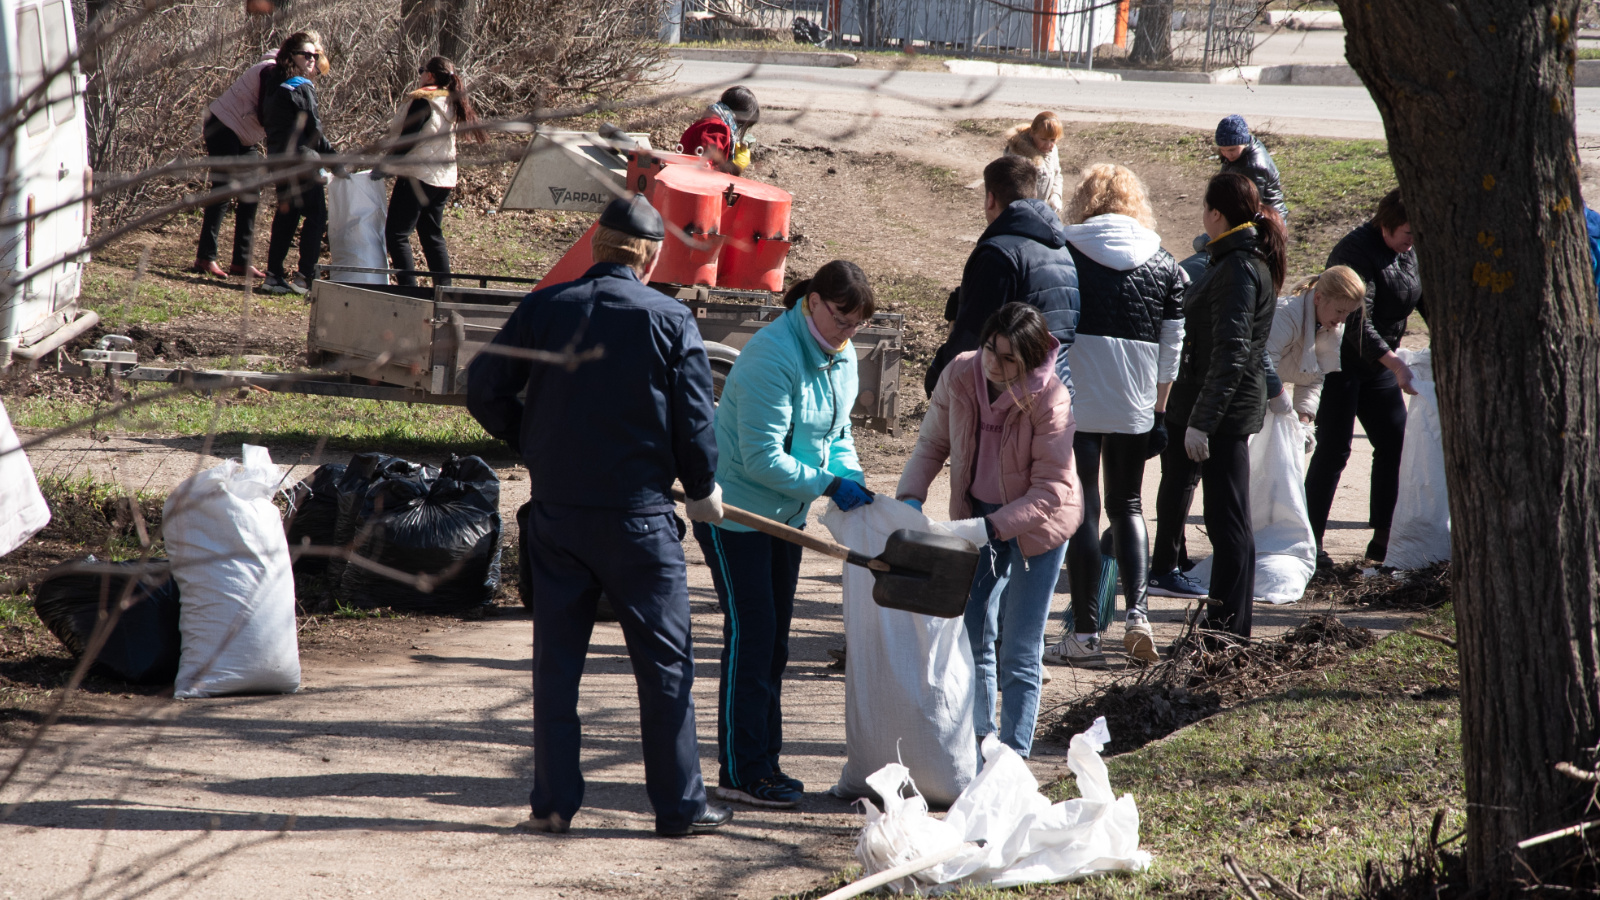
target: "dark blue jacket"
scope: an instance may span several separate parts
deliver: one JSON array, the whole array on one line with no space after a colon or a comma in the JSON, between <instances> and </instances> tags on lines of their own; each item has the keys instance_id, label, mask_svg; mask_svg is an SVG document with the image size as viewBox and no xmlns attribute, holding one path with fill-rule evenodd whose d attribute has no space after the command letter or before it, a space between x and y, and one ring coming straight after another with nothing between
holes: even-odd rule
<instances>
[{"instance_id":1,"label":"dark blue jacket","mask_svg":"<svg viewBox=\"0 0 1600 900\"><path fill-rule=\"evenodd\" d=\"M690 498L703 498L711 492L717 460L711 371L700 335L688 307L640 283L627 265L600 263L589 269L581 279L528 294L490 345L474 358L468 369L468 409L487 432L517 450L529 469L532 499L548 503L648 513L664 512L675 508L668 491L677 478ZM559 352L575 341L577 351L603 346L604 356L571 369L493 352L493 345ZM525 400L516 397L526 387Z\"/></svg>"},{"instance_id":2,"label":"dark blue jacket","mask_svg":"<svg viewBox=\"0 0 1600 900\"><path fill-rule=\"evenodd\" d=\"M1058 215L1040 200L1026 199L1013 202L987 227L966 264L950 336L936 354L925 378L925 387L930 398L944 366L961 353L978 349L982 328L989 317L1007 302L1025 302L1039 309L1050 332L1062 344L1057 356L1057 373L1063 383L1071 387L1067 348L1074 343L1080 308L1077 271Z\"/></svg>"}]
</instances>

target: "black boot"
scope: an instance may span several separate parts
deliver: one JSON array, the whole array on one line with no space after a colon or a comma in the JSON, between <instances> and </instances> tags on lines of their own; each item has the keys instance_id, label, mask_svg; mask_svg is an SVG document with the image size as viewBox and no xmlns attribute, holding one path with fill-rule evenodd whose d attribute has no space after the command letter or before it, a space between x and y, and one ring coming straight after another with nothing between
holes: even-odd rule
<instances>
[{"instance_id":1,"label":"black boot","mask_svg":"<svg viewBox=\"0 0 1600 900\"><path fill-rule=\"evenodd\" d=\"M1373 538L1367 546L1365 554L1368 559L1381 564L1385 561L1390 534L1389 528L1375 529Z\"/></svg>"}]
</instances>

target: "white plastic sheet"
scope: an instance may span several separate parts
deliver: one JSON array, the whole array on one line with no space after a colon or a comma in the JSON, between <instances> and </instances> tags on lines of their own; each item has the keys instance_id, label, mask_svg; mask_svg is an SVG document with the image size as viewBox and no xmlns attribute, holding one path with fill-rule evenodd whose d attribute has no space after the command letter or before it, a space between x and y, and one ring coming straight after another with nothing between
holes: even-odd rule
<instances>
[{"instance_id":1,"label":"white plastic sheet","mask_svg":"<svg viewBox=\"0 0 1600 900\"><path fill-rule=\"evenodd\" d=\"M49 523L52 514L39 488L35 475L7 414L4 405L0 402L0 556L4 556L20 546Z\"/></svg>"},{"instance_id":2,"label":"white plastic sheet","mask_svg":"<svg viewBox=\"0 0 1600 900\"><path fill-rule=\"evenodd\" d=\"M1412 569L1451 559L1450 518L1438 403L1429 348L1418 351L1403 349L1396 354L1412 368L1417 395L1410 398L1400 466L1400 483L1385 564L1398 569Z\"/></svg>"},{"instance_id":3,"label":"white plastic sheet","mask_svg":"<svg viewBox=\"0 0 1600 900\"><path fill-rule=\"evenodd\" d=\"M1279 606L1299 601L1315 571L1315 539L1310 525L1304 489L1304 449L1307 429L1293 413L1285 415L1268 412L1262 431L1252 437L1249 445L1251 517L1257 553L1254 600ZM1212 559L1201 560L1189 575L1209 588Z\"/></svg>"},{"instance_id":4,"label":"white plastic sheet","mask_svg":"<svg viewBox=\"0 0 1600 900\"><path fill-rule=\"evenodd\" d=\"M240 693L293 693L300 685L294 587L288 546L280 516L271 499L282 476L264 447L244 445L243 461L231 460L183 481L165 502L163 531L172 572L180 589L181 656L174 697L184 699Z\"/></svg>"},{"instance_id":5,"label":"white plastic sheet","mask_svg":"<svg viewBox=\"0 0 1600 900\"><path fill-rule=\"evenodd\" d=\"M388 267L385 234L387 203L386 180L373 178L371 172L362 171L346 177L333 178L328 187L328 237L331 265L383 269ZM330 281L350 283L388 284L388 275L375 273L340 272L336 270L331 273Z\"/></svg>"},{"instance_id":6,"label":"white plastic sheet","mask_svg":"<svg viewBox=\"0 0 1600 900\"><path fill-rule=\"evenodd\" d=\"M904 766L888 764L868 779L885 804L883 811L864 800L866 823L858 837L857 856L868 876L960 844L984 842L944 863L888 885L896 893L941 893L968 884L988 884L1001 888L1030 883L1069 881L1111 871L1142 871L1150 865L1150 854L1138 848L1139 812L1132 795L1115 796L1100 752L1110 737L1102 717L1089 730L1072 738L1068 759L1082 797L1053 804L1043 795L1025 761L991 734L983 741L984 768L951 808L943 821L934 819Z\"/></svg>"},{"instance_id":7,"label":"white plastic sheet","mask_svg":"<svg viewBox=\"0 0 1600 900\"><path fill-rule=\"evenodd\" d=\"M963 618L934 617L880 607L872 599L873 575L859 566L843 565L843 611L849 658L846 670L846 762L832 794L853 799L874 789L867 778L887 764L902 763L929 799L941 806L952 804L975 775L976 759L973 717L973 661ZM882 553L890 534L901 527L947 534L947 530L904 503L880 494L874 502L845 514L831 503L821 521L837 541L869 557Z\"/></svg>"}]
</instances>

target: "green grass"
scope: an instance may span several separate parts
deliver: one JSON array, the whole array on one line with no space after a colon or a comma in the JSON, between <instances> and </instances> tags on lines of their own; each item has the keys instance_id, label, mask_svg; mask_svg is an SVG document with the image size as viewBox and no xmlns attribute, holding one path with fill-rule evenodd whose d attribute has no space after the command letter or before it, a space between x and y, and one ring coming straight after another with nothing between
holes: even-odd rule
<instances>
[{"instance_id":1,"label":"green grass","mask_svg":"<svg viewBox=\"0 0 1600 900\"><path fill-rule=\"evenodd\" d=\"M1152 869L1139 875L1095 879L1072 885L1043 885L1014 890L970 889L945 896L965 898L1035 897L1039 898L1237 896L1239 887L1221 866L1220 855L1231 852L1250 873L1265 871L1293 886L1303 876L1300 892L1308 897L1355 896L1359 869L1370 859L1393 860L1425 838L1434 810L1447 810L1442 837L1454 835L1464 827L1460 745L1459 672L1453 649L1399 633L1309 678L1299 687L1234 708L1138 750L1106 760L1114 790L1135 796L1141 817L1140 846L1154 854ZM1453 615L1447 606L1420 628L1453 634ZM1067 778L1044 788L1053 801L1077 796L1075 782ZM814 897L826 892L820 888L799 896Z\"/></svg>"},{"instance_id":2,"label":"green grass","mask_svg":"<svg viewBox=\"0 0 1600 900\"><path fill-rule=\"evenodd\" d=\"M1600 48L1579 48L1577 51L1577 59L1583 60L1594 59L1600 59Z\"/></svg>"},{"instance_id":3,"label":"green grass","mask_svg":"<svg viewBox=\"0 0 1600 900\"><path fill-rule=\"evenodd\" d=\"M140 558L143 551L124 488L117 483L100 481L88 476L63 477L49 475L39 478L39 487L51 510L51 522L39 536L79 544L102 558L117 561ZM147 534L154 540L153 555L163 555L158 532L166 494L147 490L135 490L134 494Z\"/></svg>"},{"instance_id":4,"label":"green grass","mask_svg":"<svg viewBox=\"0 0 1600 900\"><path fill-rule=\"evenodd\" d=\"M1263 138L1278 165L1290 209L1290 236L1289 273L1305 275L1320 271L1333 244L1353 227L1372 216L1381 197L1397 185L1385 142L1373 140L1343 140L1271 135Z\"/></svg>"},{"instance_id":5,"label":"green grass","mask_svg":"<svg viewBox=\"0 0 1600 900\"><path fill-rule=\"evenodd\" d=\"M11 596L0 596L0 626L18 624L36 619L32 606L31 600L25 595L15 595Z\"/></svg>"},{"instance_id":6,"label":"green grass","mask_svg":"<svg viewBox=\"0 0 1600 900\"><path fill-rule=\"evenodd\" d=\"M505 455L504 444L489 437L463 408L298 395L249 392L241 399L231 392L224 396L179 395L131 409L99 425L100 430L120 428L132 433L205 434L214 428L218 447L229 448L240 443L312 445L325 435L331 448L399 453L441 448L460 453ZM53 428L76 422L99 411L93 404L30 397L8 403L8 410L18 427ZM134 392L155 393L155 387L133 387Z\"/></svg>"},{"instance_id":7,"label":"green grass","mask_svg":"<svg viewBox=\"0 0 1600 900\"><path fill-rule=\"evenodd\" d=\"M124 272L90 269L84 284L81 304L98 313L108 328L163 323L196 315L221 315L237 317L241 314L245 294L236 287L225 287L218 283L198 284L172 278L148 276L138 279ZM250 298L252 314L298 314L305 309L305 301L300 297L253 294Z\"/></svg>"}]
</instances>

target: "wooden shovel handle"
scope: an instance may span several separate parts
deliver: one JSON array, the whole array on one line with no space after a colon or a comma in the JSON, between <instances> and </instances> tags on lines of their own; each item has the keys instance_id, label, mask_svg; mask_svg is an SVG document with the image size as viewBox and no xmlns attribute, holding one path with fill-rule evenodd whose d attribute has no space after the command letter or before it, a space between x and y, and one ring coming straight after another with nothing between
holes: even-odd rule
<instances>
[{"instance_id":1,"label":"wooden shovel handle","mask_svg":"<svg viewBox=\"0 0 1600 900\"><path fill-rule=\"evenodd\" d=\"M867 557L835 542L812 535L803 531L724 503L723 510L725 520L740 524L785 541L810 549L855 565L878 571L890 571L890 566L882 561ZM687 498L679 488L671 488L673 499L687 504Z\"/></svg>"}]
</instances>

